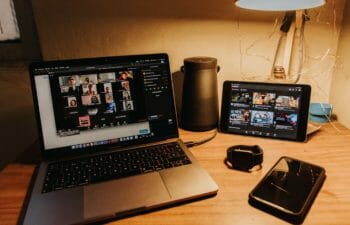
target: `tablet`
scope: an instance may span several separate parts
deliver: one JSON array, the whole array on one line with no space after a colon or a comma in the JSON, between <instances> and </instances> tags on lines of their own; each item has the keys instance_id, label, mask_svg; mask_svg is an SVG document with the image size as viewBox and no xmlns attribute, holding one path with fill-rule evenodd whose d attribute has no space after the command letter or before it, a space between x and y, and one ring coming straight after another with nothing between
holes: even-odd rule
<instances>
[{"instance_id":1,"label":"tablet","mask_svg":"<svg viewBox=\"0 0 350 225\"><path fill-rule=\"evenodd\" d=\"M296 141L305 141L307 136L307 128L308 116L311 88L309 85L294 84L268 83L229 81L225 81L223 87L222 103L220 125L220 130L226 133L230 133L266 137L284 139Z\"/></svg>"}]
</instances>

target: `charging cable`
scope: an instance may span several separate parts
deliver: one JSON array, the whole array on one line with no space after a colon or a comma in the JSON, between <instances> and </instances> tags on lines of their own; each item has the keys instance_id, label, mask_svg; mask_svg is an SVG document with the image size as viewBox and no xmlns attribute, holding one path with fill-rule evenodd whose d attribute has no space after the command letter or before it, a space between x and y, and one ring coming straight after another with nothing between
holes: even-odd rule
<instances>
[{"instance_id":1,"label":"charging cable","mask_svg":"<svg viewBox=\"0 0 350 225\"><path fill-rule=\"evenodd\" d=\"M217 130L215 130L213 134L210 137L202 139L203 140L195 141L190 141L183 143L189 148L196 146L201 145L205 143L210 141L215 138L217 134Z\"/></svg>"}]
</instances>

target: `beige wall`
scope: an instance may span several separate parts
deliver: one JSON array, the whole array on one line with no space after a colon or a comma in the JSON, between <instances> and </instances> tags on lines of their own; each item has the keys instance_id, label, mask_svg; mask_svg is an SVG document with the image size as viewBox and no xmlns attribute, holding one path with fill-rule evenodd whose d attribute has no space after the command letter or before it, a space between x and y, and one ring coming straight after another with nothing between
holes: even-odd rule
<instances>
[{"instance_id":1,"label":"beige wall","mask_svg":"<svg viewBox=\"0 0 350 225\"><path fill-rule=\"evenodd\" d=\"M344 13L344 18L342 26L342 31L340 36L338 52L338 59L337 66L335 70L332 83L331 96L330 101L334 106L334 112L337 116L339 121L350 129L350 66L349 62L350 58L350 17L349 13ZM348 1L344 10L344 12L350 12L350 2Z\"/></svg>"},{"instance_id":2,"label":"beige wall","mask_svg":"<svg viewBox=\"0 0 350 225\"><path fill-rule=\"evenodd\" d=\"M175 1L153 0L144 1L138 0L123 1L119 0L76 0L72 1L52 0L32 0L33 8L38 30L43 55L45 59L56 59L99 56L143 53L166 52L170 55L172 71L178 71L185 57L201 55L216 57L222 69L219 75L219 91L224 80L266 80L270 73L279 33L279 29L284 13L257 12L237 9L233 0L181 0ZM345 0L329 0L326 6L308 12L312 19L307 23L305 33L305 65L303 69L301 83L310 83L313 88L312 100L325 102L329 101L331 79L333 71L344 4ZM294 58L292 74L296 74L297 58Z\"/></svg>"}]
</instances>

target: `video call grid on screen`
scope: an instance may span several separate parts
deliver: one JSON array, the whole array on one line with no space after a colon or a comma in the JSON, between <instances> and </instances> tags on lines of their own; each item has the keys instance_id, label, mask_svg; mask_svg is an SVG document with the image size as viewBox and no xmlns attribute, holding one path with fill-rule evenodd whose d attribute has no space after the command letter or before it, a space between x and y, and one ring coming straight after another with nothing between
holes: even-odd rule
<instances>
[{"instance_id":1,"label":"video call grid on screen","mask_svg":"<svg viewBox=\"0 0 350 225\"><path fill-rule=\"evenodd\" d=\"M295 87L281 87L261 86L246 84L232 84L231 89L231 95L229 113L228 130L236 132L256 135L260 135L289 138L295 138L297 134L299 109L300 105L301 88Z\"/></svg>"},{"instance_id":2,"label":"video call grid on screen","mask_svg":"<svg viewBox=\"0 0 350 225\"><path fill-rule=\"evenodd\" d=\"M150 125L147 120L143 121L138 120L133 116L134 106L129 89L121 84L130 81L115 81L115 83L119 83L121 88L116 91L116 95L120 97L119 99L113 96L110 100L108 94L113 94L113 92L109 93L108 87L112 86L112 82L101 83L94 86L99 86L105 88L100 92L94 88L90 88L91 94L87 92L83 92L83 84L75 85L75 88L71 86L64 90L66 84L68 84L68 79L72 76L55 76L61 81L53 85L52 82L57 82L57 79L50 79L50 75L35 76L36 89L43 133L44 145L45 149L50 149L90 142L105 140L109 140L122 137L142 135L150 133ZM83 101L86 97L99 96L96 102L91 102ZM61 89L53 95L52 91L55 87ZM114 123L107 123L113 120L110 118L114 118ZM129 95L122 94L127 91ZM133 104L129 107L127 103ZM71 75L78 78L78 75Z\"/></svg>"},{"instance_id":3,"label":"video call grid on screen","mask_svg":"<svg viewBox=\"0 0 350 225\"><path fill-rule=\"evenodd\" d=\"M53 95L56 125L58 134L62 136L71 135L74 131L79 132L84 130L97 129L103 127L111 127L134 122L138 119L137 115L133 115L136 96L133 89L133 71L121 71L116 72L76 75L71 75L55 77L51 78L51 85L55 91Z\"/></svg>"}]
</instances>

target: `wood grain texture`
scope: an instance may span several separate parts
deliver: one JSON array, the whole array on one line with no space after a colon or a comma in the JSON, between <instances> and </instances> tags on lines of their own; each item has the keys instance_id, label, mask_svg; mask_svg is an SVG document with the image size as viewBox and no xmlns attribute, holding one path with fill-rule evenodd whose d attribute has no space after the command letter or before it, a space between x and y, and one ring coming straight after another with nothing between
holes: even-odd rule
<instances>
[{"instance_id":1,"label":"wood grain texture","mask_svg":"<svg viewBox=\"0 0 350 225\"><path fill-rule=\"evenodd\" d=\"M218 224L222 225L243 224L288 224L281 220L251 207L248 203L248 194L263 176L280 157L285 155L293 157L323 166L326 170L327 178L306 219L304 224L332 224L337 225L350 223L350 162L350 131L338 123L333 123L333 125L327 124L318 132L309 138L308 142L301 143L236 135L223 134L219 133L215 139L203 145L191 149L192 152L217 183L219 187L219 193L214 197L189 203L175 207L164 209L111 222L110 224L154 225L175 224L191 225L196 224L207 225ZM12 225L16 223L26 191L34 166L26 166L18 164L10 164L0 174L0 224ZM223 162L228 147L236 144L258 144L264 149L264 158L263 169L254 173L245 173L227 169ZM212 131L201 133L190 132L181 130L180 135L183 141L199 140L210 135Z\"/></svg>"}]
</instances>

